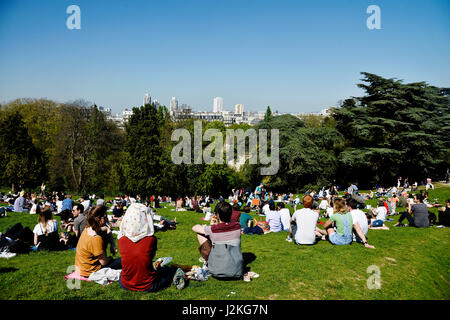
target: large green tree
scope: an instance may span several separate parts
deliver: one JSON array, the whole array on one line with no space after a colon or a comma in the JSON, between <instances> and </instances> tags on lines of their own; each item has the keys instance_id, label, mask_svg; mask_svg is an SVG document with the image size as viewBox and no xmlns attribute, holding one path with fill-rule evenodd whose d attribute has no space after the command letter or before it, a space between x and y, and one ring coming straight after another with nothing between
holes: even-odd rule
<instances>
[{"instance_id":1,"label":"large green tree","mask_svg":"<svg viewBox=\"0 0 450 320\"><path fill-rule=\"evenodd\" d=\"M25 188L35 187L42 182L42 178L45 168L40 150L34 145L26 127L22 117L19 112L15 112L6 116L5 119L0 120L0 169L2 181L10 185L13 190L19 185Z\"/></svg>"},{"instance_id":2,"label":"large green tree","mask_svg":"<svg viewBox=\"0 0 450 320\"><path fill-rule=\"evenodd\" d=\"M124 146L124 161L123 165L125 178L126 179L125 186L127 192L138 193L148 195L161 190L160 180L161 170L160 164L162 152L160 145L160 122L158 118L157 110L154 104L148 104L139 108L135 107L131 116L126 125L126 136Z\"/></svg>"},{"instance_id":3,"label":"large green tree","mask_svg":"<svg viewBox=\"0 0 450 320\"><path fill-rule=\"evenodd\" d=\"M449 148L449 98L441 94L439 89L422 82L404 84L401 80L387 79L377 75L363 72L362 82L357 85L367 93L361 97L355 97L345 100L340 108L335 108L333 116L336 121L336 127L345 138L346 144L345 150L340 154L340 165L339 176L342 182L358 182L366 186L372 186L376 183L393 184L398 176L408 177L415 180L422 181L428 177L439 177L448 166Z\"/></svg>"}]
</instances>

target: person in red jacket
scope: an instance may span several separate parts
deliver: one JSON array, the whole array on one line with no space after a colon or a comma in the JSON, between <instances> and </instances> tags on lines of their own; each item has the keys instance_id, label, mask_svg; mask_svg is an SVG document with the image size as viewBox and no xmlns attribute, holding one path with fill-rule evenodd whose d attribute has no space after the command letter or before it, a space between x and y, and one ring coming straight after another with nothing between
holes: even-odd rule
<instances>
[{"instance_id":1,"label":"person in red jacket","mask_svg":"<svg viewBox=\"0 0 450 320\"><path fill-rule=\"evenodd\" d=\"M184 278L184 274L181 269L174 267L160 267L160 261L152 262L156 254L157 248L157 239L154 235L154 227L151 209L142 204L134 203L128 208L126 213L122 220L118 237L119 250L121 255L122 269L119 281L120 286L125 289L136 291L154 292L169 286L179 276Z\"/></svg>"},{"instance_id":2,"label":"person in red jacket","mask_svg":"<svg viewBox=\"0 0 450 320\"><path fill-rule=\"evenodd\" d=\"M388 203L384 200L383 199L384 205L385 209L386 207L387 213L386 215L389 215L390 214L389 209Z\"/></svg>"}]
</instances>

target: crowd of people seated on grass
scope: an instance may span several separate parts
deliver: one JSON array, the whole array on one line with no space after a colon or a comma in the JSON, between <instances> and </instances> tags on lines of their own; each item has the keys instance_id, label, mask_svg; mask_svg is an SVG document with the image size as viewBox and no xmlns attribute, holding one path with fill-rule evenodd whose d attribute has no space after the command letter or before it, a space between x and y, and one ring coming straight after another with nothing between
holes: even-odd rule
<instances>
[{"instance_id":1,"label":"crowd of people seated on grass","mask_svg":"<svg viewBox=\"0 0 450 320\"><path fill-rule=\"evenodd\" d=\"M154 292L173 284L180 288L185 285L185 271L175 265L164 267L162 259L155 264L157 240L154 234L158 231L176 230L177 219L170 220L159 214L158 210L164 204L176 211L187 211L182 214L197 214L202 222L191 227L198 240L200 260L210 276L220 279L243 279L247 281L256 273L244 273L244 261L241 249L241 235L257 235L286 232L287 241L299 246L313 246L324 240L338 247L358 243L369 249L375 249L375 245L368 243L368 229L389 229L385 224L394 215L400 215L396 226L403 226L404 220L412 227L422 228L438 224L450 227L450 199L442 206L430 200L428 191L412 193L412 187L407 184L384 189L380 187L367 193L360 193L355 183L340 191L337 185L306 191L302 197L289 193L274 193L267 190L262 182L253 191L249 189L234 189L227 198L220 196L216 200L210 196L186 196L173 198L166 196L117 195L114 199L105 200L103 195L83 195L74 201L71 194L58 193L37 195L22 191L16 195L1 195L2 200L13 206L10 211L29 212L36 215L36 224L32 230L18 224L9 229L0 237L0 248L7 246L25 254L27 244L34 251L75 249L75 263L77 275L86 278L104 269L120 270L119 283L124 290ZM438 217L428 210L433 207L439 207ZM367 200L377 200L375 208L367 204ZM117 236L118 249L113 236L115 232ZM60 221L54 218L55 214L60 217ZM289 206L294 208L292 215ZM119 251L120 257L114 258Z\"/></svg>"}]
</instances>

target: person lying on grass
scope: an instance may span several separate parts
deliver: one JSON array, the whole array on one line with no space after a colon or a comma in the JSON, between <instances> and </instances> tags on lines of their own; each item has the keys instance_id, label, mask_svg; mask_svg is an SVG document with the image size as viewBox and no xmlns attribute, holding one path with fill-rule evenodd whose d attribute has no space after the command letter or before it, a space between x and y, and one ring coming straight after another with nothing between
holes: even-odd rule
<instances>
[{"instance_id":1,"label":"person lying on grass","mask_svg":"<svg viewBox=\"0 0 450 320\"><path fill-rule=\"evenodd\" d=\"M108 211L106 206L98 205L100 206L93 206L89 212L87 218L87 224L78 241L76 249L75 264L77 273L84 277L88 277L94 272L106 267L117 270L122 269L120 258L116 259L107 256L106 251L107 242L105 242L102 236L103 231L102 228L106 227L107 217L106 212Z\"/></svg>"},{"instance_id":2,"label":"person lying on grass","mask_svg":"<svg viewBox=\"0 0 450 320\"><path fill-rule=\"evenodd\" d=\"M122 263L122 270L119 281L120 286L124 289L135 291L155 292L169 286L177 273L184 276L184 273L176 267L160 267L162 260L152 263L157 251L157 239L154 235L154 226L151 211L151 209L142 204L134 203L127 210L122 220L118 237L119 250L121 255Z\"/></svg>"},{"instance_id":3,"label":"person lying on grass","mask_svg":"<svg viewBox=\"0 0 450 320\"><path fill-rule=\"evenodd\" d=\"M341 199L335 199L333 209L334 213L332 217L326 222L324 226L325 230L318 229L322 235L328 235L329 240L332 244L339 245L347 245L352 243L353 239L353 229L362 241L365 247L375 249L375 247L368 244L367 240L358 223L353 221L352 215L349 211L347 206L345 200ZM333 228L336 227L336 230Z\"/></svg>"},{"instance_id":4,"label":"person lying on grass","mask_svg":"<svg viewBox=\"0 0 450 320\"><path fill-rule=\"evenodd\" d=\"M199 251L208 267L208 269L212 276L218 278L241 278L243 275L243 258L241 250L241 226L239 222L230 222L232 213L232 207L228 202L222 201L216 207L216 211L220 222L216 225L204 226L198 224L193 226L192 230L197 233L197 238L200 245Z\"/></svg>"},{"instance_id":5,"label":"person lying on grass","mask_svg":"<svg viewBox=\"0 0 450 320\"><path fill-rule=\"evenodd\" d=\"M153 214L157 212L153 212L152 215L154 221L154 226L156 227L156 231L160 231L175 230L177 225L176 217L172 220L168 219L163 216L155 214Z\"/></svg>"}]
</instances>

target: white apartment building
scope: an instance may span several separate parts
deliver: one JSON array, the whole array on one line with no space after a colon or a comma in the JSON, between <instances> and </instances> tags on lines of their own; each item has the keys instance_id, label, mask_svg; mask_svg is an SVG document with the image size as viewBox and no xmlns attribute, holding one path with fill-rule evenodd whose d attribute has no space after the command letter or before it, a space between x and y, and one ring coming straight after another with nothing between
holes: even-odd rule
<instances>
[{"instance_id":1,"label":"white apartment building","mask_svg":"<svg viewBox=\"0 0 450 320\"><path fill-rule=\"evenodd\" d=\"M151 98L150 93L149 95L148 93L144 95L143 103L144 107L146 104L151 104Z\"/></svg>"},{"instance_id":2,"label":"white apartment building","mask_svg":"<svg viewBox=\"0 0 450 320\"><path fill-rule=\"evenodd\" d=\"M178 99L177 101L176 97L172 97L170 101L170 107L169 111L171 115L174 115L178 110Z\"/></svg>"},{"instance_id":3,"label":"white apartment building","mask_svg":"<svg viewBox=\"0 0 450 320\"><path fill-rule=\"evenodd\" d=\"M222 112L223 108L223 98L219 97L215 97L213 101L213 112L218 113Z\"/></svg>"},{"instance_id":4,"label":"white apartment building","mask_svg":"<svg viewBox=\"0 0 450 320\"><path fill-rule=\"evenodd\" d=\"M244 105L242 104L236 104L235 107L235 114L239 115L243 115L244 109Z\"/></svg>"}]
</instances>

